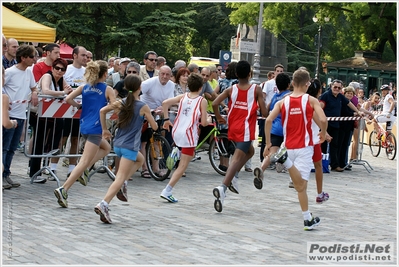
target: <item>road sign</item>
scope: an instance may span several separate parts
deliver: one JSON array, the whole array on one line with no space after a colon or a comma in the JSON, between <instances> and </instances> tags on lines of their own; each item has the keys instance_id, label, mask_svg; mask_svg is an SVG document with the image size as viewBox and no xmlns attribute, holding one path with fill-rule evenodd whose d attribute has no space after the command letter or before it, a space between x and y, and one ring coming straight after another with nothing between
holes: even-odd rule
<instances>
[{"instance_id":1,"label":"road sign","mask_svg":"<svg viewBox=\"0 0 399 267\"><path fill-rule=\"evenodd\" d=\"M256 53L256 49L257 43L255 42L244 41L240 41L240 52L248 53L252 53L254 54Z\"/></svg>"}]
</instances>

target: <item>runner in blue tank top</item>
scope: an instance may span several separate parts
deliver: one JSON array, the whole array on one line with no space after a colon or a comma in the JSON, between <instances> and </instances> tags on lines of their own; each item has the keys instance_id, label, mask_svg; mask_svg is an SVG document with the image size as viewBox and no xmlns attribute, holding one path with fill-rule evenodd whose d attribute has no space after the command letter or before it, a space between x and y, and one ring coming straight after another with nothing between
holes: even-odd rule
<instances>
[{"instance_id":1,"label":"runner in blue tank top","mask_svg":"<svg viewBox=\"0 0 399 267\"><path fill-rule=\"evenodd\" d=\"M107 62L100 60L88 62L84 76L86 84L80 86L66 97L66 102L71 105L77 108L82 108L82 112L80 118L80 124L82 136L86 139L83 153L78 164L73 170L70 175L62 186L54 190L54 193L58 199L59 205L67 209L68 205L67 200L68 195L67 192L77 179L83 186L87 186L89 173L88 168L100 159L106 156L111 150L110 144L106 140L102 138L102 130L100 120L100 109L108 104L107 102L111 103L115 102L115 94L113 88L104 84L107 77L108 67ZM74 99L82 94L82 104L77 103Z\"/></svg>"},{"instance_id":2,"label":"runner in blue tank top","mask_svg":"<svg viewBox=\"0 0 399 267\"><path fill-rule=\"evenodd\" d=\"M139 100L139 95L141 91L141 77L130 73L124 80L124 87L128 92L127 97L112 104L104 107L100 111L100 116L102 128L102 134L103 138L110 140L112 136L106 125L106 114L114 109L119 115L117 126L118 130L114 139L114 150L120 160L117 174L115 180L110 186L104 198L94 209L96 213L100 215L100 220L105 223L112 223L108 210L108 205L115 195L122 201L127 201L127 181L142 165L144 161L144 156L139 152L141 144L141 134L144 118L148 121L152 129L156 130L158 126L151 113L149 106Z\"/></svg>"}]
</instances>

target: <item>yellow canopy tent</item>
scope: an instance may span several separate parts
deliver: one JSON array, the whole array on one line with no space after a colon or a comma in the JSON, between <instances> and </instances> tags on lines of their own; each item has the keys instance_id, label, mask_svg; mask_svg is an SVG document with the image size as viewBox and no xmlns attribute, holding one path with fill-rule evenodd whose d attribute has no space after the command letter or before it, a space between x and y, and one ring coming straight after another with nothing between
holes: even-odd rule
<instances>
[{"instance_id":1,"label":"yellow canopy tent","mask_svg":"<svg viewBox=\"0 0 399 267\"><path fill-rule=\"evenodd\" d=\"M28 42L49 43L55 42L56 36L56 29L54 28L48 27L29 19L3 6L2 7L2 32L6 38L14 38L18 41Z\"/></svg>"}]
</instances>

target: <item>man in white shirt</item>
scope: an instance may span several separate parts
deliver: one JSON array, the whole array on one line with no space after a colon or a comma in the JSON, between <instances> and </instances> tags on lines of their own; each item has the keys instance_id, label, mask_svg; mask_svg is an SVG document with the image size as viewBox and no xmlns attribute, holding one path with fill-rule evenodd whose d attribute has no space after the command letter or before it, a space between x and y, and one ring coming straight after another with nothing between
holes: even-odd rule
<instances>
[{"instance_id":1,"label":"man in white shirt","mask_svg":"<svg viewBox=\"0 0 399 267\"><path fill-rule=\"evenodd\" d=\"M276 85L275 78L279 73L283 73L284 72L284 68L283 65L279 64L276 64L274 68L274 78L265 82L263 86L261 85L262 90L265 101L266 107L269 103L270 105L271 100L273 97L278 91L278 89Z\"/></svg>"},{"instance_id":2,"label":"man in white shirt","mask_svg":"<svg viewBox=\"0 0 399 267\"><path fill-rule=\"evenodd\" d=\"M17 128L5 129L3 126L3 137L2 158L4 166L3 173L3 184L9 184L13 187L18 187L21 185L12 181L10 177L11 172L10 169L14 153L18 146L26 118L26 110L28 106L28 102L30 99L33 106L38 106L38 92L32 71L26 69L35 62L36 50L32 45L24 45L19 46L16 52L16 58L17 64L5 70L5 80L3 90L5 94L7 94L11 103L9 114L10 119L16 120L18 124Z\"/></svg>"},{"instance_id":3,"label":"man in white shirt","mask_svg":"<svg viewBox=\"0 0 399 267\"><path fill-rule=\"evenodd\" d=\"M170 79L172 72L170 66L165 65L160 68L158 77L153 77L142 82L141 89L142 95L140 96L140 100L147 104L151 110L155 110L155 113L159 115L163 114L162 103L165 100L174 97L174 91L175 85ZM146 130L142 133L141 142L141 150L140 150L144 157L146 157L145 148L146 144L151 136L151 131ZM151 178L145 161L142 167L141 177L145 178ZM170 135L169 131L166 135ZM154 166L155 171L157 171L155 168Z\"/></svg>"}]
</instances>

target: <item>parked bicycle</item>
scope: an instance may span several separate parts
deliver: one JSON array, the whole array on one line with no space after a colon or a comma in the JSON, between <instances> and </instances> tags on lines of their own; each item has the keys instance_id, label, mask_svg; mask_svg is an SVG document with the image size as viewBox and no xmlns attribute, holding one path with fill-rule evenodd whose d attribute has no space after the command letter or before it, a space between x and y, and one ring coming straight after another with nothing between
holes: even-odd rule
<instances>
[{"instance_id":1,"label":"parked bicycle","mask_svg":"<svg viewBox=\"0 0 399 267\"><path fill-rule=\"evenodd\" d=\"M378 131L374 130L370 133L369 140L369 145L371 152L371 154L375 157L379 156L381 149L381 148L385 148L387 158L391 160L395 159L397 149L396 142L396 138L394 134L385 130L379 122L378 124L379 129Z\"/></svg>"},{"instance_id":2,"label":"parked bicycle","mask_svg":"<svg viewBox=\"0 0 399 267\"><path fill-rule=\"evenodd\" d=\"M158 125L158 129L156 131L152 130L152 135L150 139L147 143L145 147L146 155L145 159L148 167L149 174L150 172L151 177L158 181L162 181L166 179L169 175L171 171L166 167L166 161L168 156L172 150L171 146L167 140L164 136L163 121L162 119L156 119Z\"/></svg>"}]
</instances>

